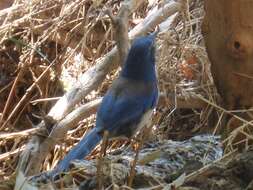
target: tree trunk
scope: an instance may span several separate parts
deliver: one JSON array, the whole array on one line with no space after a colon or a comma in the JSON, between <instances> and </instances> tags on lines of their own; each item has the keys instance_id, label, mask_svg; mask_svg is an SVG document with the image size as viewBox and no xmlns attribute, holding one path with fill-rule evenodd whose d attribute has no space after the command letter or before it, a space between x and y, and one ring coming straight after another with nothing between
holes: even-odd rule
<instances>
[{"instance_id":1,"label":"tree trunk","mask_svg":"<svg viewBox=\"0 0 253 190\"><path fill-rule=\"evenodd\" d=\"M253 62L252 64L253 56L253 0L205 0L205 7L206 13L203 24L202 31L204 36L208 54L211 63L211 67L213 78L218 90L224 101L226 108L232 109L236 109L244 107L251 107L253 100Z\"/></svg>"},{"instance_id":2,"label":"tree trunk","mask_svg":"<svg viewBox=\"0 0 253 190\"><path fill-rule=\"evenodd\" d=\"M223 100L224 107L229 110L250 108L253 104L253 28L253 0L205 0L205 8L206 14L203 21L202 30L206 45L209 58L211 62L211 70L216 87ZM239 126L233 127L237 123L233 121L228 123L227 128L231 130ZM248 114L241 114L242 117L248 120L251 119Z\"/></svg>"},{"instance_id":3,"label":"tree trunk","mask_svg":"<svg viewBox=\"0 0 253 190\"><path fill-rule=\"evenodd\" d=\"M0 10L7 8L11 6L14 0L0 0Z\"/></svg>"}]
</instances>

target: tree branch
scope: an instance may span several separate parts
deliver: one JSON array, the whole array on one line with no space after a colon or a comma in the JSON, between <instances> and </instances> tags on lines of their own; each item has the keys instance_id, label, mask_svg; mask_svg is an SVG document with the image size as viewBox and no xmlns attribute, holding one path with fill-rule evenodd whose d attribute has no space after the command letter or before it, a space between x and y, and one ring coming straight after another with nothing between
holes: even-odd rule
<instances>
[{"instance_id":1,"label":"tree branch","mask_svg":"<svg viewBox=\"0 0 253 190\"><path fill-rule=\"evenodd\" d=\"M98 87L104 79L107 74L112 70L119 66L119 58L117 54L117 50L115 46L111 51L102 58L97 60L96 65L89 69L81 78L79 83L75 86L60 99L50 111L48 115L52 117L55 121L62 121L55 125L48 138L36 136L32 138L23 154L20 160L20 164L19 171L23 172L27 175L32 175L38 173L41 161L45 158L49 151L56 143L55 139L59 139L58 137L62 138L65 134L71 125L66 122L65 117L69 117L68 114L73 110L75 105L81 101L87 94ZM173 3L170 8L165 6L160 8L158 11L160 15L155 13L148 16L144 19L142 23L138 24L134 29L129 32L129 35L131 39L146 33L173 14L180 10L180 7L178 3ZM129 1L129 8L132 12L134 10L140 5L141 1L137 0ZM45 122L41 122L38 126L43 128ZM65 121L65 125L59 123L64 123Z\"/></svg>"}]
</instances>

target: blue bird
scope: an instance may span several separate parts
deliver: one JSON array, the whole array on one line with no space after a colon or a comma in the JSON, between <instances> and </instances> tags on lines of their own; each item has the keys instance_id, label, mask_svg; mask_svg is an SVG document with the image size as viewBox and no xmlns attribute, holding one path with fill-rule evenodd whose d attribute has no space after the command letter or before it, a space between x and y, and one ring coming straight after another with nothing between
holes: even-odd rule
<instances>
[{"instance_id":1,"label":"blue bird","mask_svg":"<svg viewBox=\"0 0 253 190\"><path fill-rule=\"evenodd\" d=\"M58 172L68 170L70 162L75 159L82 159L90 153L101 140L103 136L103 132L107 130L109 134L109 137L119 137L121 136L131 138L139 128L143 127L151 117L152 111L156 107L158 96L158 91L155 64L155 48L154 43L156 34L152 34L147 36L136 39L133 43L129 51L128 55L118 78L113 83L110 89L107 91L97 112L96 125L66 156L58 165L55 170Z\"/></svg>"}]
</instances>

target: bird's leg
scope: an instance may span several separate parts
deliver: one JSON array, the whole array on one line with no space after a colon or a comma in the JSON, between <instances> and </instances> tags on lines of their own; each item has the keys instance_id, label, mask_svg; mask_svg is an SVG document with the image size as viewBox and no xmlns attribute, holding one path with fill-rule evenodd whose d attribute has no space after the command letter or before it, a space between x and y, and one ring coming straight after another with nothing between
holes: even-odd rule
<instances>
[{"instance_id":1,"label":"bird's leg","mask_svg":"<svg viewBox=\"0 0 253 190\"><path fill-rule=\"evenodd\" d=\"M131 187L132 185L135 174L135 169L138 159L139 153L145 141L149 136L150 132L150 127L152 122L147 121L147 122L144 126L140 131L139 136L135 138L135 140L138 144L137 148L135 150L136 152L134 160L133 160L131 168L129 177L128 186Z\"/></svg>"},{"instance_id":2,"label":"bird's leg","mask_svg":"<svg viewBox=\"0 0 253 190\"><path fill-rule=\"evenodd\" d=\"M103 136L102 145L101 143L101 148L98 160L97 169L97 180L98 184L97 185L97 189L100 190L102 189L103 181L103 173L102 169L103 161L103 157L105 156L106 152L106 148L108 144L108 140L109 132L106 130L105 129Z\"/></svg>"},{"instance_id":3,"label":"bird's leg","mask_svg":"<svg viewBox=\"0 0 253 190\"><path fill-rule=\"evenodd\" d=\"M128 182L128 186L131 187L133 182L134 177L136 172L135 169L137 163L140 150L144 143L144 139L145 133L141 132L143 133L140 133L139 139L139 143L138 140L138 138L136 138L137 142L138 142L138 145L135 151L136 151L135 157L131 165L131 168Z\"/></svg>"}]
</instances>

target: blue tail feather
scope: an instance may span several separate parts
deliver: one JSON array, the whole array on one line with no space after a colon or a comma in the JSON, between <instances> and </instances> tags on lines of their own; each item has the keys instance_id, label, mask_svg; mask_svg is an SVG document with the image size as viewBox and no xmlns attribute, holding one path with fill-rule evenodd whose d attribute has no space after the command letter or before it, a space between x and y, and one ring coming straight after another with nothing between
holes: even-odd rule
<instances>
[{"instance_id":1,"label":"blue tail feather","mask_svg":"<svg viewBox=\"0 0 253 190\"><path fill-rule=\"evenodd\" d=\"M71 150L58 165L56 168L56 171L59 172L70 169L69 168L70 162L73 160L78 159L80 160L87 156L95 147L100 141L101 141L102 137L98 132L99 131L95 128L86 134L79 143L73 148Z\"/></svg>"}]
</instances>

